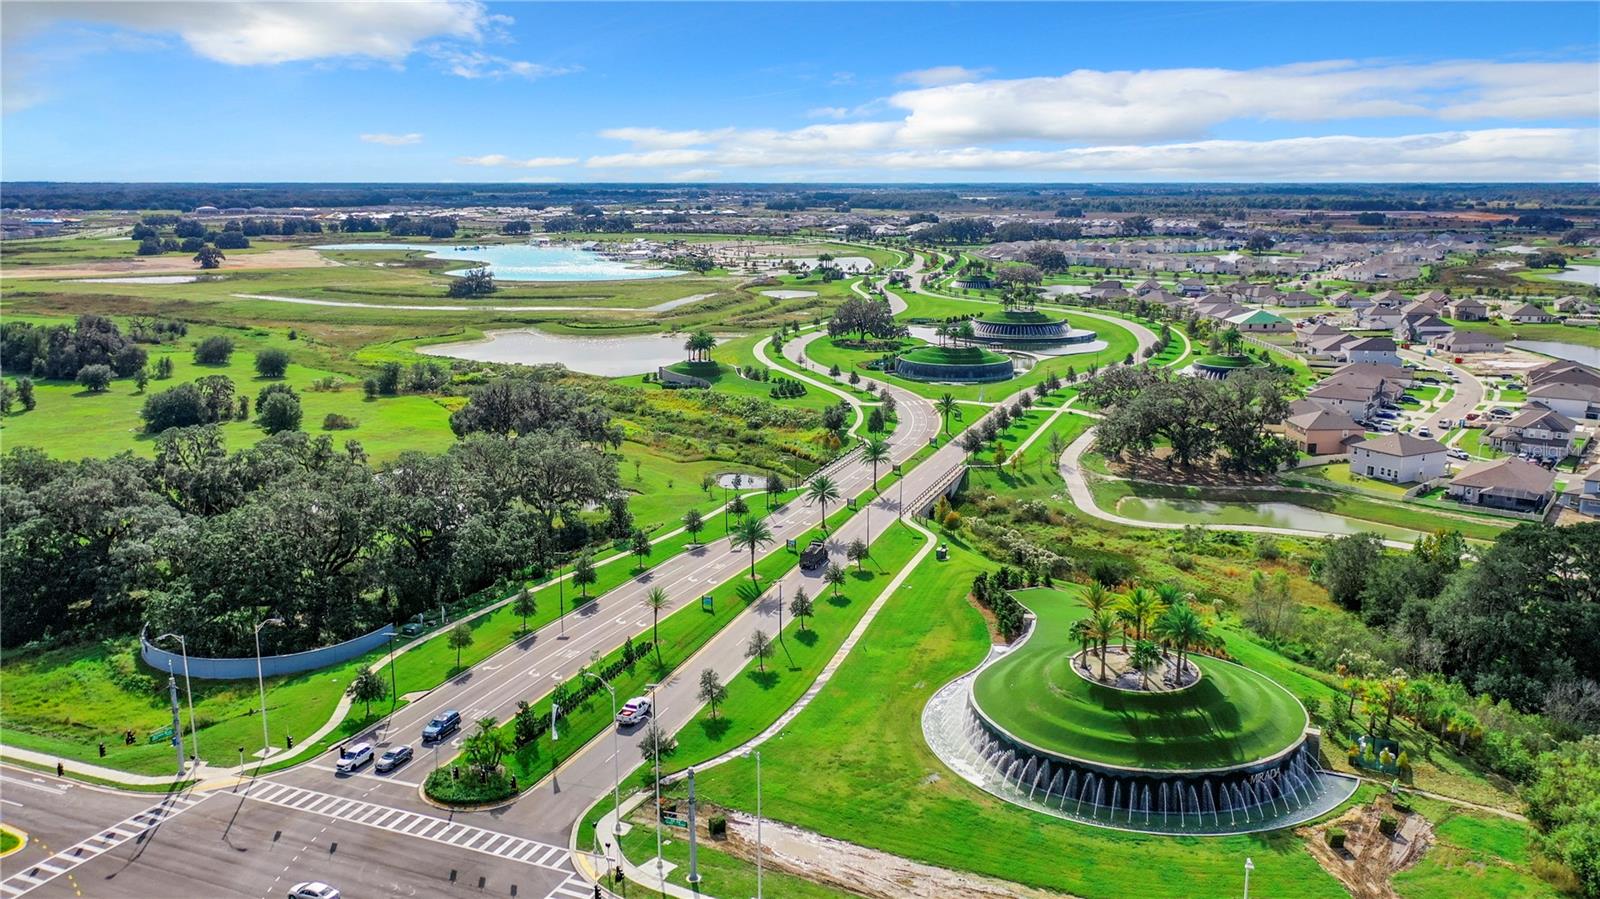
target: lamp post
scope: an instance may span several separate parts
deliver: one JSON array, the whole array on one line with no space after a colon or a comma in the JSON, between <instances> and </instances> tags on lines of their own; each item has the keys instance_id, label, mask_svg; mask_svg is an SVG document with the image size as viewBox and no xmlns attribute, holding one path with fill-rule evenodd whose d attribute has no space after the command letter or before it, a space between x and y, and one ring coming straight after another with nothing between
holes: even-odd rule
<instances>
[{"instance_id":1,"label":"lamp post","mask_svg":"<svg viewBox=\"0 0 1600 899\"><path fill-rule=\"evenodd\" d=\"M558 618L560 630L558 639L565 640L564 621L564 562L557 569L557 575L556 579L558 586Z\"/></svg>"},{"instance_id":2,"label":"lamp post","mask_svg":"<svg viewBox=\"0 0 1600 899\"><path fill-rule=\"evenodd\" d=\"M197 765L199 761L199 752L197 732L192 697L192 691L189 668L187 661L186 640L183 636L175 633L167 633L156 638L156 642L171 637L179 642L182 654L185 677L185 690L189 712L193 753Z\"/></svg>"},{"instance_id":3,"label":"lamp post","mask_svg":"<svg viewBox=\"0 0 1600 899\"><path fill-rule=\"evenodd\" d=\"M1250 875L1254 868L1253 861L1251 858L1247 857L1244 863L1244 870L1245 874L1244 883L1244 890L1243 895L1244 899L1248 899L1249 893L1249 885Z\"/></svg>"},{"instance_id":4,"label":"lamp post","mask_svg":"<svg viewBox=\"0 0 1600 899\"><path fill-rule=\"evenodd\" d=\"M263 751L262 760L263 764L271 750L268 732L267 712L265 703L264 682L259 635L261 629L267 625L280 626L284 625L282 618L273 617L264 620L254 627L254 634L258 673L258 687L261 707L263 734ZM258 764L258 775L260 769Z\"/></svg>"},{"instance_id":5,"label":"lamp post","mask_svg":"<svg viewBox=\"0 0 1600 899\"><path fill-rule=\"evenodd\" d=\"M646 685L651 694L651 724L654 744L652 748L656 811L655 822L657 849L656 869L659 882L664 882L662 847L662 809L660 787L660 711L656 701L656 693L660 683L650 683Z\"/></svg>"},{"instance_id":6,"label":"lamp post","mask_svg":"<svg viewBox=\"0 0 1600 899\"><path fill-rule=\"evenodd\" d=\"M611 684L603 677L592 672L584 671L583 675L594 679L600 682L610 694L612 714L614 785L613 789L614 801L614 824L613 833L620 837L620 778L619 761L620 751L618 745L618 730L616 724L616 693Z\"/></svg>"}]
</instances>

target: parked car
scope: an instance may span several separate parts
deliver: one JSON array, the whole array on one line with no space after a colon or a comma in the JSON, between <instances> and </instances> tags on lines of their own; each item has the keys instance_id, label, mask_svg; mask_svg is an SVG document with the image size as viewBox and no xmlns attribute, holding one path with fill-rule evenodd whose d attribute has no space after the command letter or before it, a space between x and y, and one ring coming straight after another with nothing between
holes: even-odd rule
<instances>
[{"instance_id":1,"label":"parked car","mask_svg":"<svg viewBox=\"0 0 1600 899\"><path fill-rule=\"evenodd\" d=\"M288 899L340 899L342 894L338 889L322 882L313 881L296 884L288 894Z\"/></svg>"},{"instance_id":2,"label":"parked car","mask_svg":"<svg viewBox=\"0 0 1600 899\"><path fill-rule=\"evenodd\" d=\"M413 758L413 749L408 745L391 746L378 760L374 769L379 772L388 772L393 770Z\"/></svg>"},{"instance_id":3,"label":"parked car","mask_svg":"<svg viewBox=\"0 0 1600 899\"><path fill-rule=\"evenodd\" d=\"M424 627L421 623L411 622L404 625L401 629L402 636L415 636L421 633Z\"/></svg>"},{"instance_id":4,"label":"parked car","mask_svg":"<svg viewBox=\"0 0 1600 899\"><path fill-rule=\"evenodd\" d=\"M459 729L462 720L460 712L456 710L449 710L435 717L422 731L422 739L424 743L440 740Z\"/></svg>"},{"instance_id":5,"label":"parked car","mask_svg":"<svg viewBox=\"0 0 1600 899\"><path fill-rule=\"evenodd\" d=\"M616 717L616 723L625 726L631 726L642 722L650 717L652 709L650 700L646 697L637 697L626 702Z\"/></svg>"},{"instance_id":6,"label":"parked car","mask_svg":"<svg viewBox=\"0 0 1600 899\"><path fill-rule=\"evenodd\" d=\"M1459 460L1466 460L1470 458L1469 454L1462 450L1458 449L1451 449L1446 452L1448 457Z\"/></svg>"},{"instance_id":7,"label":"parked car","mask_svg":"<svg viewBox=\"0 0 1600 899\"><path fill-rule=\"evenodd\" d=\"M1476 412L1471 412L1465 415L1465 419L1468 421L1476 421L1480 416L1480 414Z\"/></svg>"},{"instance_id":8,"label":"parked car","mask_svg":"<svg viewBox=\"0 0 1600 899\"><path fill-rule=\"evenodd\" d=\"M362 742L345 748L335 766L338 774L351 774L373 761L374 757L374 749L370 743Z\"/></svg>"},{"instance_id":9,"label":"parked car","mask_svg":"<svg viewBox=\"0 0 1600 899\"><path fill-rule=\"evenodd\" d=\"M1420 437L1426 438L1430 438L1434 435L1430 428L1426 427L1421 427L1416 429L1415 434Z\"/></svg>"},{"instance_id":10,"label":"parked car","mask_svg":"<svg viewBox=\"0 0 1600 899\"><path fill-rule=\"evenodd\" d=\"M1397 418L1397 412L1387 409L1381 409L1375 413L1378 418L1387 420Z\"/></svg>"}]
</instances>

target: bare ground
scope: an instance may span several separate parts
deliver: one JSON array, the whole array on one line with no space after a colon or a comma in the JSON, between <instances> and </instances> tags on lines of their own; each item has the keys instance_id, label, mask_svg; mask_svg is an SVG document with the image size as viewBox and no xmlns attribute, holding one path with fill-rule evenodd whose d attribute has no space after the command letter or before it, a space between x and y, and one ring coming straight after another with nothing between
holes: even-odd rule
<instances>
[{"instance_id":1,"label":"bare ground","mask_svg":"<svg viewBox=\"0 0 1600 899\"><path fill-rule=\"evenodd\" d=\"M1400 899L1392 884L1393 875L1415 864L1433 843L1432 828L1420 814L1395 812L1388 796L1381 796L1369 804L1352 808L1340 818L1311 827L1301 828L1296 833L1306 838L1306 846L1322 867L1340 881L1356 899ZM1346 830L1346 842L1343 849L1335 850L1326 843L1325 832L1334 826ZM1383 814L1393 814L1399 821L1399 828L1393 837L1384 835L1378 828Z\"/></svg>"},{"instance_id":2,"label":"bare ground","mask_svg":"<svg viewBox=\"0 0 1600 899\"><path fill-rule=\"evenodd\" d=\"M187 253L171 253L158 256L136 257L50 266L31 266L4 272L5 277L54 279L128 274L199 273L201 268ZM307 268L334 266L338 264L326 258L320 252L304 247L295 247L231 256L213 273L225 273L229 271Z\"/></svg>"},{"instance_id":3,"label":"bare ground","mask_svg":"<svg viewBox=\"0 0 1600 899\"><path fill-rule=\"evenodd\" d=\"M812 881L874 899L945 899L957 896L967 899L1072 899L1068 894L1041 890L1014 883L928 865L772 821L762 822L762 864ZM725 812L729 823L728 838L718 847L753 863L754 856L755 819L738 812Z\"/></svg>"}]
</instances>

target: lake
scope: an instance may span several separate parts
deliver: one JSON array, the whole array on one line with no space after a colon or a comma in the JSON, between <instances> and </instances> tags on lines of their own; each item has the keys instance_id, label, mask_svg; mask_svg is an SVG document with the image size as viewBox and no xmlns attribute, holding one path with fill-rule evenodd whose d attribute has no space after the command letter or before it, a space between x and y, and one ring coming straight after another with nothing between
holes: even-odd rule
<instances>
[{"instance_id":1,"label":"lake","mask_svg":"<svg viewBox=\"0 0 1600 899\"><path fill-rule=\"evenodd\" d=\"M483 340L432 345L417 349L423 354L498 363L540 364L560 363L572 370L600 376L617 377L653 372L659 367L685 360L684 335L638 335L611 337L590 337L561 335L530 329L489 331Z\"/></svg>"},{"instance_id":2,"label":"lake","mask_svg":"<svg viewBox=\"0 0 1600 899\"><path fill-rule=\"evenodd\" d=\"M1115 511L1126 517L1148 521L1182 524L1239 525L1275 527L1334 534L1377 533L1391 539L1413 540L1418 534L1404 529L1345 517L1289 503L1277 502L1256 503L1128 497L1118 500Z\"/></svg>"},{"instance_id":3,"label":"lake","mask_svg":"<svg viewBox=\"0 0 1600 899\"><path fill-rule=\"evenodd\" d=\"M1600 348L1555 341L1525 340L1517 340L1510 343L1512 347L1527 350L1560 359L1577 362L1593 366L1600 367Z\"/></svg>"},{"instance_id":4,"label":"lake","mask_svg":"<svg viewBox=\"0 0 1600 899\"><path fill-rule=\"evenodd\" d=\"M455 245L384 243L351 243L314 246L318 250L362 251L367 250L425 250L433 258L459 259L465 267L475 263L487 264L496 280L512 281L572 282L653 279L684 274L679 270L644 268L607 258L595 252L578 248L516 244L485 245L474 249ZM464 268L447 274L461 275Z\"/></svg>"},{"instance_id":5,"label":"lake","mask_svg":"<svg viewBox=\"0 0 1600 899\"><path fill-rule=\"evenodd\" d=\"M1554 274L1543 276L1548 279L1600 287L1600 265L1577 265L1570 269Z\"/></svg>"}]
</instances>

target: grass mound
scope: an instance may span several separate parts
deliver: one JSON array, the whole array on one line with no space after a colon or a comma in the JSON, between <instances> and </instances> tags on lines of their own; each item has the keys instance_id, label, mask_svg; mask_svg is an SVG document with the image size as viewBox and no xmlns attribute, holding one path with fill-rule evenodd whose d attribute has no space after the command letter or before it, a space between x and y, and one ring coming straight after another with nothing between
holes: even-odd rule
<instances>
[{"instance_id":1,"label":"grass mound","mask_svg":"<svg viewBox=\"0 0 1600 899\"><path fill-rule=\"evenodd\" d=\"M1015 736L1041 748L1088 761L1127 767L1166 770L1215 768L1241 765L1268 757L1296 743L1308 723L1304 709L1289 692L1271 680L1242 666L1204 657L1193 657L1204 675L1200 683L1181 692L1144 694L1095 685L1069 668L1069 658L1078 648L1068 635L1071 623L1087 614L1072 591L1038 590L1024 592L1017 597L1037 615L1035 630L1026 642L980 675L973 686L975 700L991 720Z\"/></svg>"},{"instance_id":2,"label":"grass mound","mask_svg":"<svg viewBox=\"0 0 1600 899\"><path fill-rule=\"evenodd\" d=\"M1194 361L1195 364L1216 368L1236 369L1249 367L1258 363L1253 357L1241 354L1208 354L1197 357Z\"/></svg>"},{"instance_id":3,"label":"grass mound","mask_svg":"<svg viewBox=\"0 0 1600 899\"><path fill-rule=\"evenodd\" d=\"M1014 309L989 312L980 317L980 321L998 324L1051 324L1065 321L1064 317L1050 315L1039 310L1019 310Z\"/></svg>"},{"instance_id":4,"label":"grass mound","mask_svg":"<svg viewBox=\"0 0 1600 899\"><path fill-rule=\"evenodd\" d=\"M1001 363L1005 362L1007 357L980 347L923 346L902 354L901 358L911 362L941 365L967 365Z\"/></svg>"}]
</instances>

